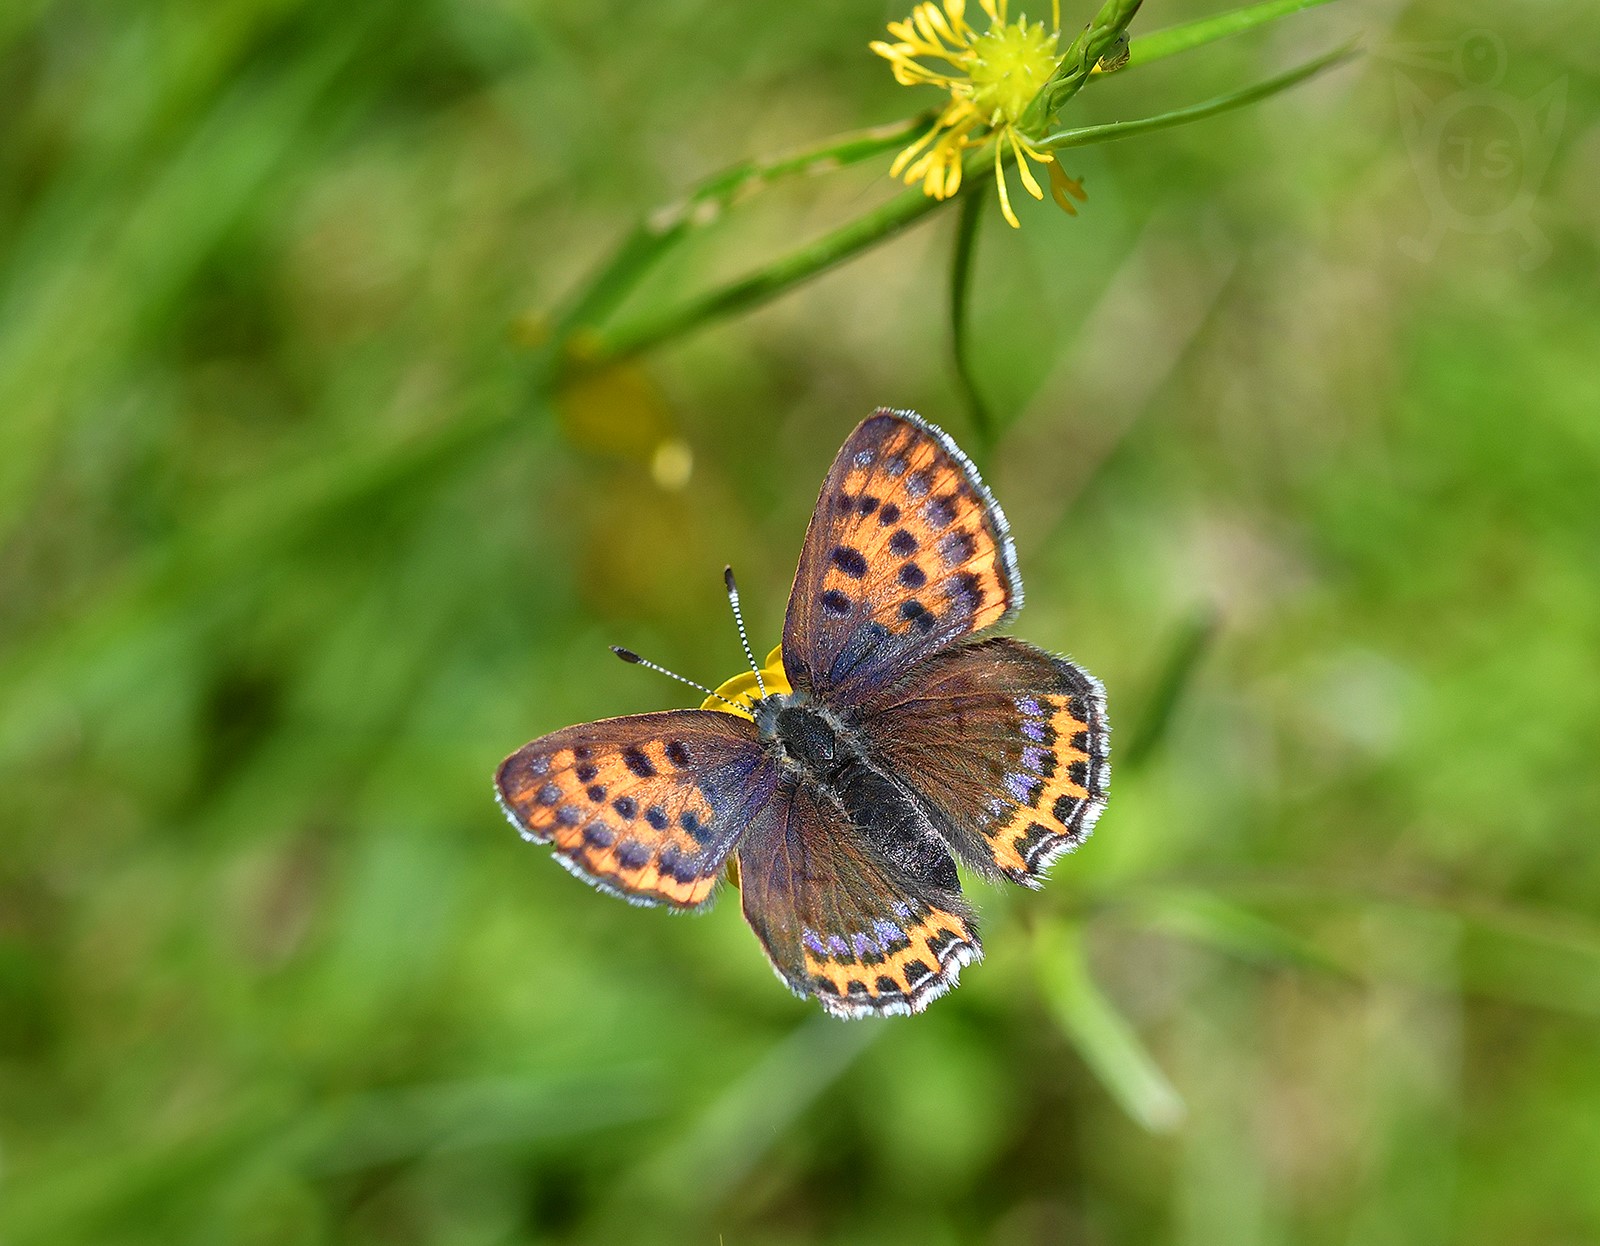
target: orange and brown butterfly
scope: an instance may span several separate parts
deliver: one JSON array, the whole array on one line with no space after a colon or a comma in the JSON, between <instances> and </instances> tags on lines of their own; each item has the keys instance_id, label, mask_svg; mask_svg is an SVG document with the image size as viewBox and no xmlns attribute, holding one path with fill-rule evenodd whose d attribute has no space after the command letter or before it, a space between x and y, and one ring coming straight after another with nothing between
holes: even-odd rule
<instances>
[{"instance_id":1,"label":"orange and brown butterfly","mask_svg":"<svg viewBox=\"0 0 1600 1246\"><path fill-rule=\"evenodd\" d=\"M910 412L878 410L855 429L831 465L804 541L777 662L711 694L701 708L616 718L560 730L520 748L501 765L496 782L499 801L524 838L551 845L560 864L597 887L637 903L691 910L710 904L719 877L736 862L744 913L780 979L842 1018L918 1011L955 984L961 969L982 955L974 917L962 897L957 862L985 876L1037 887L1052 861L1085 840L1105 804L1109 770L1105 697L1100 683L1075 663L1015 639L987 635L1021 608L1022 587L1005 517L970 461L947 434Z\"/></svg>"}]
</instances>

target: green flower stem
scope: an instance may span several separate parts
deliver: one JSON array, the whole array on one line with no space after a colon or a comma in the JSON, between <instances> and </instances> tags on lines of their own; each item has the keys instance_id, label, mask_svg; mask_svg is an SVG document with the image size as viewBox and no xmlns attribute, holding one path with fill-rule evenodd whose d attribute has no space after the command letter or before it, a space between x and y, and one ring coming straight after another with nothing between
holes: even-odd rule
<instances>
[{"instance_id":1,"label":"green flower stem","mask_svg":"<svg viewBox=\"0 0 1600 1246\"><path fill-rule=\"evenodd\" d=\"M601 322L624 300L651 265L691 231L715 223L727 209L770 184L796 174L822 172L851 165L902 145L932 122L933 113L924 113L893 124L833 136L821 143L778 156L745 160L707 179L681 199L654 212L641 222L557 319L552 334L552 349L563 353L573 333Z\"/></svg>"},{"instance_id":2,"label":"green flower stem","mask_svg":"<svg viewBox=\"0 0 1600 1246\"><path fill-rule=\"evenodd\" d=\"M1199 47L1216 40L1239 34L1296 12L1324 4L1329 0L1266 0L1264 2L1160 30L1132 41L1127 69Z\"/></svg>"},{"instance_id":3,"label":"green flower stem","mask_svg":"<svg viewBox=\"0 0 1600 1246\"><path fill-rule=\"evenodd\" d=\"M1059 131L1036 140L1035 145L1043 150L1055 150L1118 140L1207 118L1250 104L1278 93L1354 56L1357 50L1355 44L1348 44L1313 60L1253 86L1185 108L1151 117Z\"/></svg>"},{"instance_id":4,"label":"green flower stem","mask_svg":"<svg viewBox=\"0 0 1600 1246\"><path fill-rule=\"evenodd\" d=\"M608 333L596 333L587 343L581 360L572 360L570 367L587 369L615 364L706 324L754 307L825 271L889 237L951 202L928 197L918 186L902 192L877 209L772 262L750 275ZM985 182L993 173L992 155L970 158L964 169L963 182Z\"/></svg>"},{"instance_id":5,"label":"green flower stem","mask_svg":"<svg viewBox=\"0 0 1600 1246\"><path fill-rule=\"evenodd\" d=\"M986 186L980 183L963 190L952 257L949 299L951 347L955 373L978 442L980 459L993 449L996 432L992 418L977 386L969 350L968 318L973 260L978 229L989 194Z\"/></svg>"}]
</instances>

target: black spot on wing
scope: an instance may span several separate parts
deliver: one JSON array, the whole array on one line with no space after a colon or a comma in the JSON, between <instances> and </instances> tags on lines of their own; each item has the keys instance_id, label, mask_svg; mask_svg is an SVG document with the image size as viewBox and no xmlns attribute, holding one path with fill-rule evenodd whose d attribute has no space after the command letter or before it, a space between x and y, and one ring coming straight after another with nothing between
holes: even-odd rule
<instances>
[{"instance_id":1,"label":"black spot on wing","mask_svg":"<svg viewBox=\"0 0 1600 1246\"><path fill-rule=\"evenodd\" d=\"M867 569L866 559L859 550L845 546L835 546L830 554L830 560L840 571L854 579L860 579L865 576Z\"/></svg>"},{"instance_id":2,"label":"black spot on wing","mask_svg":"<svg viewBox=\"0 0 1600 1246\"><path fill-rule=\"evenodd\" d=\"M703 822L693 810L687 810L680 815L680 824L684 831L699 844L704 845L712 839L712 830L711 826Z\"/></svg>"},{"instance_id":3,"label":"black spot on wing","mask_svg":"<svg viewBox=\"0 0 1600 1246\"><path fill-rule=\"evenodd\" d=\"M939 529L947 528L956 518L958 507L958 499L954 494L932 498L925 506L924 511L930 526Z\"/></svg>"},{"instance_id":4,"label":"black spot on wing","mask_svg":"<svg viewBox=\"0 0 1600 1246\"><path fill-rule=\"evenodd\" d=\"M616 844L615 852L618 863L625 869L638 869L648 862L651 856L651 849L643 842L632 839L624 839Z\"/></svg>"},{"instance_id":5,"label":"black spot on wing","mask_svg":"<svg viewBox=\"0 0 1600 1246\"><path fill-rule=\"evenodd\" d=\"M642 749L637 746L629 746L623 750L622 757L629 770L639 778L651 778L657 774L656 768Z\"/></svg>"},{"instance_id":6,"label":"black spot on wing","mask_svg":"<svg viewBox=\"0 0 1600 1246\"><path fill-rule=\"evenodd\" d=\"M927 634L937 626L937 618L919 601L913 599L902 603L899 609L899 616L921 634Z\"/></svg>"},{"instance_id":7,"label":"black spot on wing","mask_svg":"<svg viewBox=\"0 0 1600 1246\"><path fill-rule=\"evenodd\" d=\"M853 603L847 595L837 589L831 589L824 592L821 597L821 604L825 613L838 617L843 617L849 615L853 608Z\"/></svg>"},{"instance_id":8,"label":"black spot on wing","mask_svg":"<svg viewBox=\"0 0 1600 1246\"><path fill-rule=\"evenodd\" d=\"M945 586L945 593L957 606L975 615L983 604L984 592L980 580L974 573L966 572L952 578Z\"/></svg>"},{"instance_id":9,"label":"black spot on wing","mask_svg":"<svg viewBox=\"0 0 1600 1246\"><path fill-rule=\"evenodd\" d=\"M973 557L976 551L976 540L972 533L964 530L947 534L939 543L940 554L947 567L959 566Z\"/></svg>"}]
</instances>

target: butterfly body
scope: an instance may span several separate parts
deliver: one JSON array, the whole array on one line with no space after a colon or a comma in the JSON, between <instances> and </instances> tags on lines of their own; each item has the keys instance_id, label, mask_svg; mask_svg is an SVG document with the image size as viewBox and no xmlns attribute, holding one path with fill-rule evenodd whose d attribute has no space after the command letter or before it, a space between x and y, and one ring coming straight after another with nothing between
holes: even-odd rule
<instances>
[{"instance_id":1,"label":"butterfly body","mask_svg":"<svg viewBox=\"0 0 1600 1246\"><path fill-rule=\"evenodd\" d=\"M1052 860L1084 840L1105 803L1108 741L1103 689L1077 665L1014 639L982 636L1021 606L1021 584L1003 512L949 436L908 412L878 411L857 428L834 461L804 543L784 630L782 664L792 690L771 693L734 712L706 709L639 715L565 729L530 743L507 759L497 775L497 794L511 821L529 840L552 844L561 863L588 882L636 902L689 909L705 906L730 857L738 860L743 909L778 975L790 988L843 1018L918 1010L954 985L961 968L982 956L974 919L960 892L958 861L986 876L1036 887Z\"/></svg>"},{"instance_id":2,"label":"butterfly body","mask_svg":"<svg viewBox=\"0 0 1600 1246\"><path fill-rule=\"evenodd\" d=\"M910 791L870 758L870 738L860 728L849 725L826 707L798 703L795 696L780 694L757 703L753 715L764 746L775 751L778 767L794 785L808 785L836 812L839 822L856 828L892 864L914 877L951 890L960 888L955 863L929 812Z\"/></svg>"}]
</instances>

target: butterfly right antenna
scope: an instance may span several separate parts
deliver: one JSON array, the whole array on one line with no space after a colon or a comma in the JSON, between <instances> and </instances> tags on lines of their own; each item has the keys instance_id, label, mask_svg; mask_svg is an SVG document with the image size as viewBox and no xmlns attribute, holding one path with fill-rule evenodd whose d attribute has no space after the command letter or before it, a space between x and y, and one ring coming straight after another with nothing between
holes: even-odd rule
<instances>
[{"instance_id":1,"label":"butterfly right antenna","mask_svg":"<svg viewBox=\"0 0 1600 1246\"><path fill-rule=\"evenodd\" d=\"M761 670L755 659L749 642L740 604L739 595L731 566L726 566L725 571L725 584L728 596L734 615L742 647L752 670L755 676L763 700L768 696L762 676Z\"/></svg>"}]
</instances>

